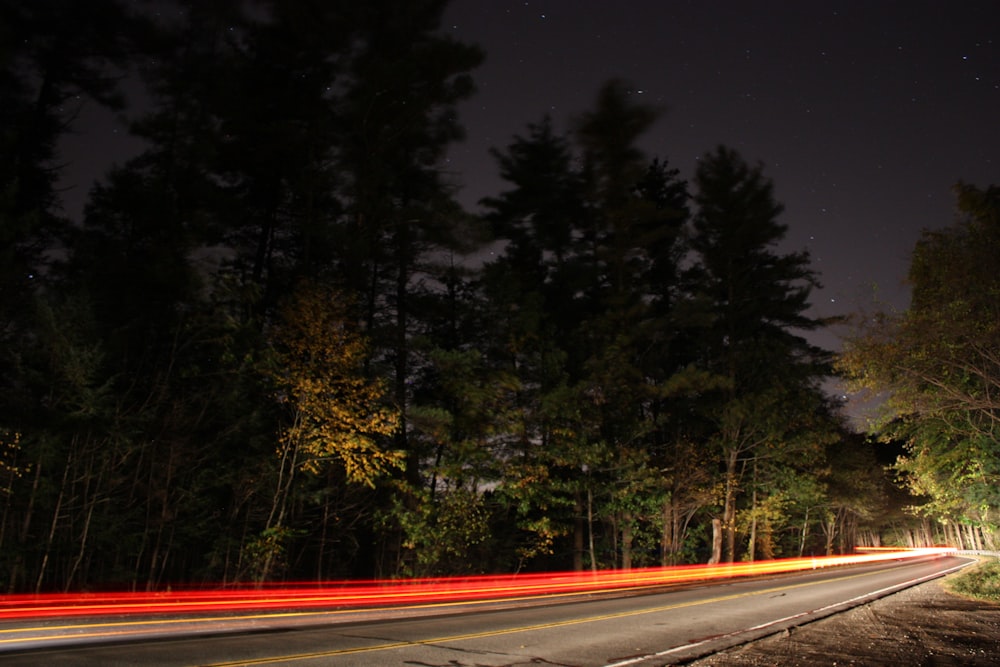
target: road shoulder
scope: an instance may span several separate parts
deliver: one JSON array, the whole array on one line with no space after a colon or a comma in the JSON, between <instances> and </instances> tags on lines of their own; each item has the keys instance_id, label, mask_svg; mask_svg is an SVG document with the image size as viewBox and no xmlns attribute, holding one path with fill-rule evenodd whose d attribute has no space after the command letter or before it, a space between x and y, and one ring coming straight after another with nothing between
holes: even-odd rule
<instances>
[{"instance_id":1,"label":"road shoulder","mask_svg":"<svg viewBox=\"0 0 1000 667\"><path fill-rule=\"evenodd\" d=\"M776 665L806 667L821 665L983 665L995 666L1000 650L1000 605L966 599L945 591L940 580L934 580L840 613L685 664L698 667L721 666L731 667Z\"/></svg>"}]
</instances>

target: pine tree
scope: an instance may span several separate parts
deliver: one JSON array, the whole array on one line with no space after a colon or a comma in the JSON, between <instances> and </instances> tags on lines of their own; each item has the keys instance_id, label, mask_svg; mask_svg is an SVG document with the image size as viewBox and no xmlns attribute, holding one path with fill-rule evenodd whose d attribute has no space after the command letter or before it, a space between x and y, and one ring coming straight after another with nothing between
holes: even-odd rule
<instances>
[{"instance_id":1,"label":"pine tree","mask_svg":"<svg viewBox=\"0 0 1000 667\"><path fill-rule=\"evenodd\" d=\"M823 430L823 396L818 384L826 371L827 354L809 343L802 335L824 324L808 316L810 290L819 285L805 252L780 254L776 246L784 237L788 228L777 220L784 208L774 200L772 183L764 177L762 166L751 167L732 149L722 147L700 159L695 178L695 213L692 245L698 259L692 275L709 307L712 319L703 335L701 367L718 377L723 387L700 405L711 426L710 444L724 473L721 526L725 536L724 559L731 562L736 556L737 503L746 466L760 455L805 449L804 456L818 443L813 434Z\"/></svg>"}]
</instances>

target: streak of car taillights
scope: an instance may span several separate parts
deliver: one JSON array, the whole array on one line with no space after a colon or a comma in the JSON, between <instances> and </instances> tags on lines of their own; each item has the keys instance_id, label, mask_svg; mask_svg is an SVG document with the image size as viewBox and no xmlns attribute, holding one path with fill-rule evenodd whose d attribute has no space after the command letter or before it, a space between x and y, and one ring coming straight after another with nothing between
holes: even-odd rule
<instances>
[{"instance_id":1,"label":"streak of car taillights","mask_svg":"<svg viewBox=\"0 0 1000 667\"><path fill-rule=\"evenodd\" d=\"M397 580L342 581L231 588L206 588L152 592L78 593L0 596L0 620L121 615L160 615L213 612L251 612L275 610L343 609L499 599L633 589L724 578L744 577L881 561L945 555L956 552L951 546L913 549L869 548L856 555L785 559L713 565L698 565L589 572L568 572Z\"/></svg>"}]
</instances>

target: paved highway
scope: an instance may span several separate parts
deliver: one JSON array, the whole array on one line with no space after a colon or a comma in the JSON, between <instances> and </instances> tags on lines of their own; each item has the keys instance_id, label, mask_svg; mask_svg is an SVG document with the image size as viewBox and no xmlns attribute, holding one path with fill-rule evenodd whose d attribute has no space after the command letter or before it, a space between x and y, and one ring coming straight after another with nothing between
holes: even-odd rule
<instances>
[{"instance_id":1,"label":"paved highway","mask_svg":"<svg viewBox=\"0 0 1000 667\"><path fill-rule=\"evenodd\" d=\"M420 605L393 609L258 613L254 614L146 619L121 618L80 619L6 623L0 627L0 665L150 665L179 666L294 665L298 666L337 665L507 666L536 664L589 666L662 665L686 660L821 617L938 576L974 561L967 558L944 556L820 570L762 578L664 589L641 594L581 595L524 600Z\"/></svg>"}]
</instances>

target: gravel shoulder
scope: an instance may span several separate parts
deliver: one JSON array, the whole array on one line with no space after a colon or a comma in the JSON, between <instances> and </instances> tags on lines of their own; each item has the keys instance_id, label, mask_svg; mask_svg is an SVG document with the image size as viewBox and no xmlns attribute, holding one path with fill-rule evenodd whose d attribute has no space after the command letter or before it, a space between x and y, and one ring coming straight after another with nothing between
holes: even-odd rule
<instances>
[{"instance_id":1,"label":"gravel shoulder","mask_svg":"<svg viewBox=\"0 0 1000 667\"><path fill-rule=\"evenodd\" d=\"M822 665L886 666L893 665L920 666L992 666L1000 664L1000 605L961 597L947 591L940 580L934 580L852 609L685 664L698 667L721 666L731 667L758 666L806 667Z\"/></svg>"}]
</instances>

